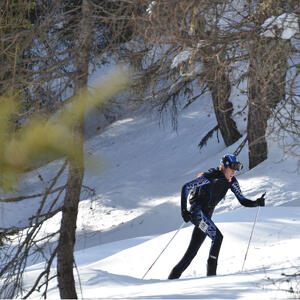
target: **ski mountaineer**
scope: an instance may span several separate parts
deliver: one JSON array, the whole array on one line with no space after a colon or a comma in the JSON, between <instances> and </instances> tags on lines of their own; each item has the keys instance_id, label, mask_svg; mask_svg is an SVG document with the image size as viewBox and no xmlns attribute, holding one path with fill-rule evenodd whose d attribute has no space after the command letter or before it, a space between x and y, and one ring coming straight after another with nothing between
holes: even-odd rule
<instances>
[{"instance_id":1,"label":"ski mountaineer","mask_svg":"<svg viewBox=\"0 0 300 300\"><path fill-rule=\"evenodd\" d=\"M196 255L207 235L212 241L207 264L207 276L216 275L217 264L219 253L223 238L223 235L211 219L214 210L217 205L226 194L229 187L240 203L244 206L248 207L265 206L264 194L256 200L252 201L244 197L241 191L238 181L234 176L236 172L241 170L243 166L234 155L226 154L221 159L219 168L213 168L201 174L195 179L183 185L181 196L181 213L184 221L187 222L191 221L195 226L192 235L190 243L184 255L177 265L172 270L168 279L178 279L184 271L190 264L193 259ZM188 197L191 206L189 211L187 208L187 201Z\"/></svg>"}]
</instances>

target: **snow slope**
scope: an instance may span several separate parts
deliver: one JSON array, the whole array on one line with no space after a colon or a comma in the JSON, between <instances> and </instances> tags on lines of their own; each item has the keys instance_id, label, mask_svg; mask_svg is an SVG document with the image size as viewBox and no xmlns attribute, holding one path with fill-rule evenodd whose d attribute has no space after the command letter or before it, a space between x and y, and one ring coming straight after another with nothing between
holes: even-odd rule
<instances>
[{"instance_id":1,"label":"snow slope","mask_svg":"<svg viewBox=\"0 0 300 300\"><path fill-rule=\"evenodd\" d=\"M105 299L114 298L190 298L213 299L269 299L273 298L282 299L289 295L285 292L280 292L279 288L287 288L282 282L274 284L268 278L275 280L281 277L281 272L294 273L299 267L299 253L298 249L300 224L299 219L300 213L299 209L280 207L272 207L261 210L260 221L257 225L252 246L249 251L244 272L240 273L247 245L247 241L251 228L254 211L238 210L226 214L224 219L221 214L215 219L225 237L219 261L219 276L209 278L205 277L205 262L210 242L206 241L197 256L180 280L172 281L166 280L169 271L178 260L185 249L192 230L192 226L188 226L182 229L146 276L144 280L140 280L159 253L174 234L173 232L157 236L134 238L106 244L76 252L76 260L79 267L82 289L82 297L87 298L101 298ZM50 298L58 297L56 283L52 282L50 293ZM27 276L32 276L36 271L32 270ZM39 270L38 266L34 266L33 268Z\"/></svg>"},{"instance_id":2,"label":"snow slope","mask_svg":"<svg viewBox=\"0 0 300 300\"><path fill-rule=\"evenodd\" d=\"M180 116L178 131L174 133L167 123L159 128L157 119L146 116L135 116L115 122L99 135L86 143L86 152L89 156L101 161L101 172L89 172L85 178L85 185L96 189L96 196L81 200L78 221L78 231L75 255L81 281L76 277L78 296L85 298L185 298L220 299L287 298L289 294L280 290L291 286L282 282L282 273L292 274L299 269L300 207L300 195L298 163L295 159L285 156L273 143L269 143L269 159L250 172L246 166L237 177L245 196L254 200L266 191L267 206L260 209L258 223L255 229L244 272L240 272L257 208L243 208L230 192L217 208L213 219L225 237L219 259L218 276L209 278L205 276L206 261L210 244L209 238L205 241L197 256L180 280L170 281L166 280L171 269L183 255L189 241L193 227L189 223L182 229L143 280L142 277L182 223L180 215L180 192L182 184L196 177L199 172L218 166L221 155L234 151L242 140L227 149L215 134L201 151L196 147L202 136L217 124L208 98L204 98L193 105ZM37 199L12 204L1 203L1 227L13 224L25 224L32 213L33 205ZM40 184L38 173L48 180L54 175L54 171L61 162L57 161L24 177L19 188L32 195ZM24 283L29 288L43 265L34 263L28 269ZM59 298L56 279L50 283L48 298ZM59 215L45 225L44 231L52 231L59 226ZM247 166L247 149L243 149L239 159ZM37 292L33 297L40 298Z\"/></svg>"}]
</instances>

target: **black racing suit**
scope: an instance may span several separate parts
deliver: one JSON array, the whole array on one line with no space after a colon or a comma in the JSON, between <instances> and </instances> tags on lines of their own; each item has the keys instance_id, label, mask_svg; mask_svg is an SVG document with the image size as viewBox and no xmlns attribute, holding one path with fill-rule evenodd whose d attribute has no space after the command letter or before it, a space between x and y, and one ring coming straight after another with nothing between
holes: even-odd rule
<instances>
[{"instance_id":1,"label":"black racing suit","mask_svg":"<svg viewBox=\"0 0 300 300\"><path fill-rule=\"evenodd\" d=\"M238 181L234 176L230 183L224 175L224 173L218 169L211 169L207 172L203 173L203 175L187 183L182 187L181 200L181 207L182 211L187 211L187 200L190 195L189 201L191 205L190 212L192 223L195 225L189 247L181 260L173 269L169 276L169 279L175 279L180 277L182 273L189 265L196 255L206 236L210 237L212 241L207 266L207 276L216 275L217 262L219 253L223 238L222 234L211 219L214 210L217 205L226 194L229 188L235 195L238 200L243 206L250 207L254 207L258 206L258 202L247 199L243 196Z\"/></svg>"}]
</instances>

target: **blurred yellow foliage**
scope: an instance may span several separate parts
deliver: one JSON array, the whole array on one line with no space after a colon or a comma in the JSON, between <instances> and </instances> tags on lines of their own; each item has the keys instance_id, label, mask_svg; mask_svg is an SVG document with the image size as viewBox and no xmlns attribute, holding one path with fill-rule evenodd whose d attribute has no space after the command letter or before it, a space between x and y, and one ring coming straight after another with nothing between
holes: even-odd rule
<instances>
[{"instance_id":1,"label":"blurred yellow foliage","mask_svg":"<svg viewBox=\"0 0 300 300\"><path fill-rule=\"evenodd\" d=\"M107 76L91 91L83 90L72 98L72 102L64 107L58 115L47 121L40 117L36 117L32 119L24 126L16 132L13 131L11 122L18 109L18 104L17 97L11 94L0 97L0 188L5 191L12 190L19 178L34 162L49 155L57 154L76 160L79 154L77 146L81 139L81 136L75 136L72 130L77 123L82 121L86 112L90 111L96 107L105 104L109 99L127 86L129 82L128 72L125 72L120 69Z\"/></svg>"}]
</instances>

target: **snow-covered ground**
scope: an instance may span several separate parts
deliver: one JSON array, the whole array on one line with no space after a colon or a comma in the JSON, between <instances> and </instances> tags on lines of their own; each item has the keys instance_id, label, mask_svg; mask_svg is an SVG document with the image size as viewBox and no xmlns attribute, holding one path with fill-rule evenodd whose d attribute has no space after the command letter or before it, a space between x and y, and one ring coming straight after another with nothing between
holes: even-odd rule
<instances>
[{"instance_id":1,"label":"snow-covered ground","mask_svg":"<svg viewBox=\"0 0 300 300\"><path fill-rule=\"evenodd\" d=\"M142 277L175 233L182 223L180 212L180 192L183 184L196 177L199 172L218 166L221 156L236 149L243 139L227 149L215 134L208 142L207 146L199 151L197 145L202 137L216 125L211 103L204 98L191 106L179 117L178 132L173 131L168 124L158 127L157 119L145 116L130 117L113 123L100 134L86 143L86 153L95 160L101 161L101 172L88 172L85 178L85 185L95 189L97 196L81 200L78 221L78 231L75 256L80 279L76 278L78 296L84 298L139 298L263 299L280 299L294 296L282 290L287 289L298 282L285 284L282 273L292 274L299 270L300 262L299 248L300 228L300 176L297 172L298 162L294 158L286 157L270 140L269 145L270 152L268 160L249 172L247 166L247 148L243 149L239 157L246 167L237 176L245 196L254 200L266 191L266 207L261 207L243 273L241 271L248 242L257 208L242 208L230 191L217 208L213 218L224 237L219 259L218 276L206 278L206 262L211 241L206 239L197 256L179 280L168 281L168 274L184 253L189 242L193 226L189 223L184 226L145 277ZM35 199L17 203L1 203L1 227L24 224L33 213ZM57 161L26 176L20 185L21 190L33 195L40 184L38 173L46 179L52 178L57 167L61 162ZM30 288L34 279L40 272L43 264L32 264L27 270L24 286ZM56 279L49 285L48 298L53 299L59 297ZM46 224L44 231L52 231L59 226L59 215ZM32 298L41 296L37 292Z\"/></svg>"}]
</instances>

